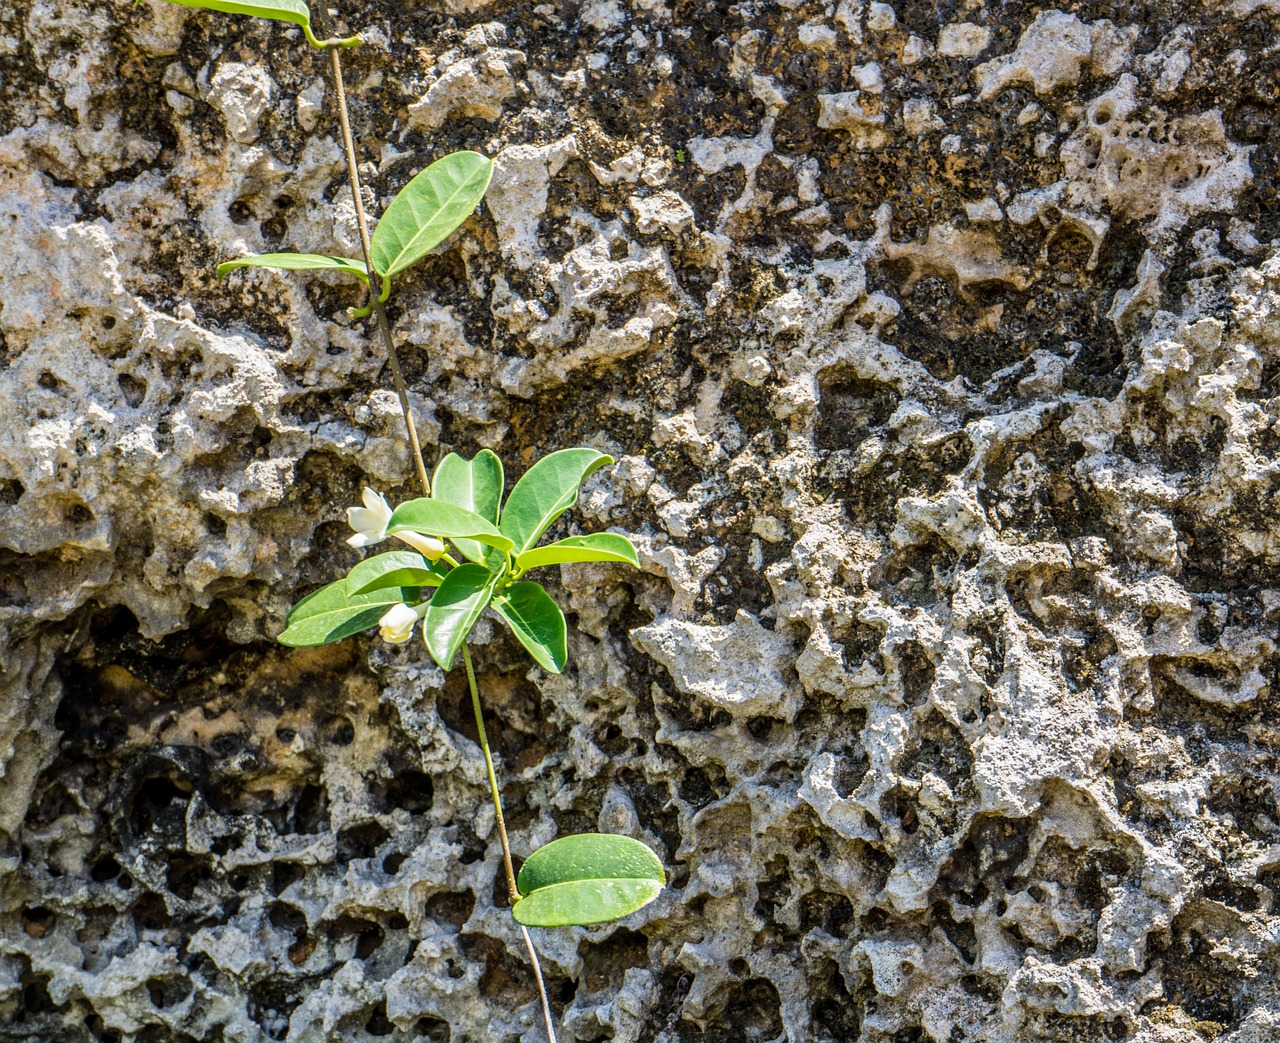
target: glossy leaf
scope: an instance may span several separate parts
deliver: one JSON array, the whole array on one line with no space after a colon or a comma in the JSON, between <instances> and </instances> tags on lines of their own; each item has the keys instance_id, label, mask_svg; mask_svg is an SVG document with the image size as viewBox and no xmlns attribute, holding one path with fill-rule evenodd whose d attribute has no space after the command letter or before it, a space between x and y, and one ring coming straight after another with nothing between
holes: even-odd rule
<instances>
[{"instance_id":1,"label":"glossy leaf","mask_svg":"<svg viewBox=\"0 0 1280 1043\"><path fill-rule=\"evenodd\" d=\"M271 253L244 257L223 263L216 268L217 278L223 278L230 272L239 268L254 267L301 271L310 270L333 270L356 276L367 284L368 278L364 263L349 259L323 255L288 253Z\"/></svg>"},{"instance_id":2,"label":"glossy leaf","mask_svg":"<svg viewBox=\"0 0 1280 1043\"><path fill-rule=\"evenodd\" d=\"M589 448L572 448L552 453L533 465L514 487L502 512L500 528L513 542L517 555L529 550L556 519L576 502L581 483L599 467L613 462L611 457Z\"/></svg>"},{"instance_id":3,"label":"glossy leaf","mask_svg":"<svg viewBox=\"0 0 1280 1043\"><path fill-rule=\"evenodd\" d=\"M433 595L424 618L423 632L428 651L444 671L451 669L455 657L483 610L489 603L500 573L492 572L481 565L468 563L451 570Z\"/></svg>"},{"instance_id":4,"label":"glossy leaf","mask_svg":"<svg viewBox=\"0 0 1280 1043\"><path fill-rule=\"evenodd\" d=\"M393 587L357 595L347 594L347 580L343 579L329 584L298 602L289 613L286 629L276 638L279 643L290 646L310 646L331 643L374 626L393 604L417 601L417 589Z\"/></svg>"},{"instance_id":5,"label":"glossy leaf","mask_svg":"<svg viewBox=\"0 0 1280 1043\"><path fill-rule=\"evenodd\" d=\"M645 845L629 837L604 834L582 834L561 838L539 849L526 861L518 877L518 888L523 896L513 907L514 919L527 926L553 926L586 925L609 921L638 910L658 896L665 883L664 869L656 855Z\"/></svg>"},{"instance_id":6,"label":"glossy leaf","mask_svg":"<svg viewBox=\"0 0 1280 1043\"><path fill-rule=\"evenodd\" d=\"M371 260L374 268L380 275L391 276L413 264L440 243L466 220L483 198L493 173L493 160L474 152L464 151L451 154L433 163L409 181L387 208L377 225L371 241Z\"/></svg>"},{"instance_id":7,"label":"glossy leaf","mask_svg":"<svg viewBox=\"0 0 1280 1043\"><path fill-rule=\"evenodd\" d=\"M432 498L446 502L473 512L496 525L498 521L504 482L503 468L500 459L486 448L469 461L455 453L448 454L438 465L431 482ZM484 545L472 540L454 539L455 543L461 553L473 562L483 562L489 552Z\"/></svg>"},{"instance_id":8,"label":"glossy leaf","mask_svg":"<svg viewBox=\"0 0 1280 1043\"><path fill-rule=\"evenodd\" d=\"M525 581L516 583L498 593L493 599L492 605L495 611L509 626L519 641L541 666L554 673L561 673L567 659L567 628L563 612L542 586L535 582Z\"/></svg>"},{"instance_id":9,"label":"glossy leaf","mask_svg":"<svg viewBox=\"0 0 1280 1043\"><path fill-rule=\"evenodd\" d=\"M304 0L167 0L175 4L226 13L246 15L268 19L285 21L301 26L308 41L314 46L353 46L359 42L359 37L328 41L318 40L312 33L309 7Z\"/></svg>"},{"instance_id":10,"label":"glossy leaf","mask_svg":"<svg viewBox=\"0 0 1280 1043\"><path fill-rule=\"evenodd\" d=\"M382 553L366 559L355 566L346 577L346 588L349 595L359 595L390 587L439 587L449 568L438 563L430 563L419 553L412 551L394 551Z\"/></svg>"},{"instance_id":11,"label":"glossy leaf","mask_svg":"<svg viewBox=\"0 0 1280 1043\"><path fill-rule=\"evenodd\" d=\"M518 555L516 559L517 566L523 570L554 564L597 561L622 562L638 566L638 558L634 547L627 537L612 533L595 533L586 535L569 537L553 543L532 548Z\"/></svg>"},{"instance_id":12,"label":"glossy leaf","mask_svg":"<svg viewBox=\"0 0 1280 1043\"><path fill-rule=\"evenodd\" d=\"M512 550L512 540L501 533L495 525L472 511L438 499L419 498L400 505L393 513L386 530L388 534L409 530L450 540L469 539L506 551Z\"/></svg>"}]
</instances>

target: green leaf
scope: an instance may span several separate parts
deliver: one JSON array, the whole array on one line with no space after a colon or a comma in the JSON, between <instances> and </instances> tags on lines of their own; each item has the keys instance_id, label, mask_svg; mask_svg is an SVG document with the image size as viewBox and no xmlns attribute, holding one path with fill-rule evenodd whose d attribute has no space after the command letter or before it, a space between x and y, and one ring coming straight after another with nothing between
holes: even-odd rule
<instances>
[{"instance_id":1,"label":"green leaf","mask_svg":"<svg viewBox=\"0 0 1280 1043\"><path fill-rule=\"evenodd\" d=\"M629 837L604 834L582 834L561 838L537 850L523 865L517 883L523 897L513 906L513 915L522 925L543 927L593 924L613 920L642 908L657 896L666 882L662 864L647 846Z\"/></svg>"},{"instance_id":2,"label":"green leaf","mask_svg":"<svg viewBox=\"0 0 1280 1043\"><path fill-rule=\"evenodd\" d=\"M417 591L413 588L386 588L364 594L352 595L347 593L347 579L342 579L329 584L298 602L288 614L286 629L276 638L279 643L289 646L310 646L331 643L376 625L381 617L393 604L417 602Z\"/></svg>"},{"instance_id":3,"label":"green leaf","mask_svg":"<svg viewBox=\"0 0 1280 1043\"><path fill-rule=\"evenodd\" d=\"M513 541L517 555L529 550L556 519L576 502L579 487L584 480L599 467L613 462L611 457L589 448L573 448L555 452L541 459L530 468L515 486L502 513L500 530Z\"/></svg>"},{"instance_id":4,"label":"green leaf","mask_svg":"<svg viewBox=\"0 0 1280 1043\"><path fill-rule=\"evenodd\" d=\"M289 270L337 270L357 277L367 284L368 278L364 263L349 259L323 255L288 253L271 253L240 258L220 264L215 271L219 280L233 270L246 267L262 267Z\"/></svg>"},{"instance_id":5,"label":"green leaf","mask_svg":"<svg viewBox=\"0 0 1280 1043\"><path fill-rule=\"evenodd\" d=\"M412 265L446 238L470 216L485 194L493 171L493 160L474 152L464 151L451 154L433 163L413 178L400 192L388 207L378 223L371 241L371 258L374 269L381 275L391 276Z\"/></svg>"},{"instance_id":6,"label":"green leaf","mask_svg":"<svg viewBox=\"0 0 1280 1043\"><path fill-rule=\"evenodd\" d=\"M455 655L465 641L476 621L490 601L494 586L501 574L479 565L467 563L451 570L434 594L426 612L423 629L426 645L432 656L444 671L451 669Z\"/></svg>"},{"instance_id":7,"label":"green leaf","mask_svg":"<svg viewBox=\"0 0 1280 1043\"><path fill-rule=\"evenodd\" d=\"M395 509L387 527L388 535L407 530L452 540L465 539L475 540L503 551L511 551L513 544L511 539L501 533L495 525L472 511L438 499L420 498L406 502Z\"/></svg>"},{"instance_id":8,"label":"green leaf","mask_svg":"<svg viewBox=\"0 0 1280 1043\"><path fill-rule=\"evenodd\" d=\"M508 624L517 638L539 664L553 673L561 673L567 659L566 622L562 611L541 585L535 582L525 581L516 583L498 593L493 599L492 605L497 614Z\"/></svg>"},{"instance_id":9,"label":"green leaf","mask_svg":"<svg viewBox=\"0 0 1280 1043\"><path fill-rule=\"evenodd\" d=\"M379 554L364 560L355 566L346 577L346 588L349 596L363 594L389 587L439 587L449 568L438 563L430 563L419 553L412 551L394 551Z\"/></svg>"},{"instance_id":10,"label":"green leaf","mask_svg":"<svg viewBox=\"0 0 1280 1043\"><path fill-rule=\"evenodd\" d=\"M322 41L315 38L311 29L309 8L305 0L168 0L175 4L226 13L241 14L268 19L285 21L301 26L308 41L314 46L355 46L359 41L358 36L340 40Z\"/></svg>"},{"instance_id":11,"label":"green leaf","mask_svg":"<svg viewBox=\"0 0 1280 1043\"><path fill-rule=\"evenodd\" d=\"M638 567L638 558L634 547L627 537L612 533L595 533L586 535L569 537L540 547L535 547L516 556L516 564L522 571L546 565L563 563L600 561L624 562Z\"/></svg>"},{"instance_id":12,"label":"green leaf","mask_svg":"<svg viewBox=\"0 0 1280 1043\"><path fill-rule=\"evenodd\" d=\"M304 26L310 26L310 12L306 0L168 0L179 5L235 14L242 14L269 19L280 20Z\"/></svg>"},{"instance_id":13,"label":"green leaf","mask_svg":"<svg viewBox=\"0 0 1280 1043\"><path fill-rule=\"evenodd\" d=\"M499 517L499 512L504 485L503 467L499 458L486 448L469 461L455 453L448 454L438 465L431 482L432 498L446 502L473 512L496 525ZM455 539L455 543L462 554L473 562L483 562L489 552L481 544L471 540Z\"/></svg>"}]
</instances>

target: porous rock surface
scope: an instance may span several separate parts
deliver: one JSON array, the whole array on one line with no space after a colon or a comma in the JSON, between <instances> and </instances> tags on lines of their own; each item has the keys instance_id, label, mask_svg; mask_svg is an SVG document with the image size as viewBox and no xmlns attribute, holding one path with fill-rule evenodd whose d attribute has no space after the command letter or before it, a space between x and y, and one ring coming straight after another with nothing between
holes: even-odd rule
<instances>
[{"instance_id":1,"label":"porous rock surface","mask_svg":"<svg viewBox=\"0 0 1280 1043\"><path fill-rule=\"evenodd\" d=\"M647 841L665 861L671 885L653 905L613 926L536 932L564 1040L1264 1042L1279 1039L1280 470L1280 219L1276 196L1279 5L1272 0L1003 3L416 0L340 4L340 23L369 41L343 58L374 211L431 158L467 146L498 158L487 205L400 286L391 308L428 454L494 447L515 477L544 451L584 443L615 455L560 531L612 527L635 536L643 567L571 566L547 576L573 627L570 668L557 678L532 667L501 627L482 623L476 649L517 856L565 832L604 828ZM531 974L505 903L498 846L463 681L436 670L421 647L359 639L308 651L273 644L290 603L354 563L342 512L368 483L402 500L413 485L383 358L339 279L250 272L215 281L217 261L271 249L357 254L325 60L293 28L161 4L7 0L0 21L0 1039L56 1042L541 1040Z\"/></svg>"}]
</instances>

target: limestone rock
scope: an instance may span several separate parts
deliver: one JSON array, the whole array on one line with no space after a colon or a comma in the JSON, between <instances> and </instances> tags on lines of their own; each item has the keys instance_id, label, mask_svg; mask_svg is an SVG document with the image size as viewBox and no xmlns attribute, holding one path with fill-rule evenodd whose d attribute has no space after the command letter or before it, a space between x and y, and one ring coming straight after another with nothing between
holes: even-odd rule
<instances>
[{"instance_id":1,"label":"limestone rock","mask_svg":"<svg viewBox=\"0 0 1280 1043\"><path fill-rule=\"evenodd\" d=\"M451 0L443 5L338 5L339 29L370 41L342 56L370 211L443 152L474 147L499 163L486 205L395 286L393 324L427 456L495 448L513 480L545 451L585 443L615 456L552 535L611 529L634 537L641 568L594 562L542 573L571 622L570 667L557 676L534 667L499 622L483 620L473 647L517 857L566 832L616 829L653 846L671 882L657 902L615 926L537 932L562 1041L1260 1042L1280 1033L1280 726L1280 229L1276 217L1275 0L1135 5L597 1L574 5ZM0 1041L539 1041L543 1029L521 939L505 908L500 853L465 683L436 669L421 646L362 637L310 650L274 644L290 604L355 564L343 514L367 483L398 501L414 494L397 404L373 330L346 317L359 291L338 275L212 270L228 257L286 249L359 256L327 65L293 27L178 6L13 0L0 10Z\"/></svg>"}]
</instances>

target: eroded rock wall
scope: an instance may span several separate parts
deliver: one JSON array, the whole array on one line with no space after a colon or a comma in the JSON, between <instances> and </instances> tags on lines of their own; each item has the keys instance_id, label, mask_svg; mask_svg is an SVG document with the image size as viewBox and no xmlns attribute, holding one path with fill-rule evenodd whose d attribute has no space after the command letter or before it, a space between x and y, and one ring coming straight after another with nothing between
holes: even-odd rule
<instances>
[{"instance_id":1,"label":"eroded rock wall","mask_svg":"<svg viewBox=\"0 0 1280 1043\"><path fill-rule=\"evenodd\" d=\"M1275 2L882 3L445 0L341 6L342 23L369 41L343 57L374 210L430 159L463 146L496 156L499 168L484 210L399 286L392 311L429 457L492 446L516 474L549 449L585 443L614 454L569 523L633 533L643 567L569 566L549 581L575 628L564 676L534 670L502 629L482 623L477 651L517 854L566 832L600 828L645 839L667 863L671 888L620 926L538 933L564 1040L1260 1042L1280 1038L1277 622L1280 615L1280 286ZM358 640L311 651L273 645L290 602L355 562L342 516L366 482L400 499L412 493L396 405L369 327L345 318L354 291L333 278L243 272L216 283L216 262L261 250L359 251L324 66L293 29L166 5L10 0L0 10L0 962L0 1039L67 1041L540 1040L533 985L502 897L499 852L462 678L440 674L421 648Z\"/></svg>"}]
</instances>

